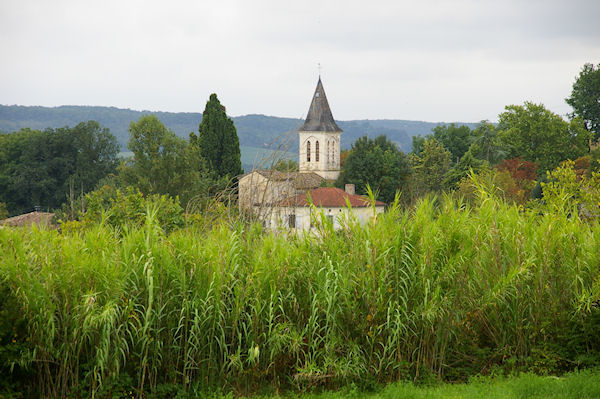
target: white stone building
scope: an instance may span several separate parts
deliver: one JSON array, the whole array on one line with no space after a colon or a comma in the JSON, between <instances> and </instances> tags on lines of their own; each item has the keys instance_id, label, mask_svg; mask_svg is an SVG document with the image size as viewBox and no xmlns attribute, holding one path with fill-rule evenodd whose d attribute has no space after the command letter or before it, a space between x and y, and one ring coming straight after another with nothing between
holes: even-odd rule
<instances>
[{"instance_id":1,"label":"white stone building","mask_svg":"<svg viewBox=\"0 0 600 399\"><path fill-rule=\"evenodd\" d=\"M322 218L328 219L336 230L351 217L355 217L360 223L365 223L384 211L385 204L379 200L372 204L368 198L354 194L354 185L347 185L346 191L332 187L323 187L311 190L282 200L270 208L270 211L264 219L267 226L276 229L282 229L287 228L299 231L308 231L319 228L319 224L323 222Z\"/></svg>"},{"instance_id":2,"label":"white stone building","mask_svg":"<svg viewBox=\"0 0 600 399\"><path fill-rule=\"evenodd\" d=\"M350 212L362 222L383 211L385 204L377 200L373 208L368 199L354 193L354 185L347 185L347 191L331 187L321 187L324 183L336 180L340 172L340 139L342 131L333 118L320 77L305 121L299 131L299 172L286 173L270 170L254 170L239 178L239 209L253 212L268 226L274 228L288 228L304 231L315 227L315 209L318 209L338 227L341 220L349 217Z\"/></svg>"}]
</instances>

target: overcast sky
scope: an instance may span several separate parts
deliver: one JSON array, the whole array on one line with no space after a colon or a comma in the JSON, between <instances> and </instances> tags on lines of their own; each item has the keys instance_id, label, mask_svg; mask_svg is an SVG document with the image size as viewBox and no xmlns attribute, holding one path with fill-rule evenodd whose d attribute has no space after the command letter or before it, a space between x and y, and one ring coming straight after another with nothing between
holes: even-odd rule
<instances>
[{"instance_id":1,"label":"overcast sky","mask_svg":"<svg viewBox=\"0 0 600 399\"><path fill-rule=\"evenodd\" d=\"M585 62L600 63L600 0L502 0L428 1L345 0L341 1L227 0L197 1L187 0L149 1L135 0L0 0L0 105L98 105L141 110L183 112L202 112L210 93L216 92L231 116L255 113L298 118L305 116L318 78L317 63L322 65L321 76L335 119L396 119L475 122L484 119L495 121L506 105L534 101L564 116L571 108L563 100L570 95L572 84Z\"/></svg>"}]
</instances>

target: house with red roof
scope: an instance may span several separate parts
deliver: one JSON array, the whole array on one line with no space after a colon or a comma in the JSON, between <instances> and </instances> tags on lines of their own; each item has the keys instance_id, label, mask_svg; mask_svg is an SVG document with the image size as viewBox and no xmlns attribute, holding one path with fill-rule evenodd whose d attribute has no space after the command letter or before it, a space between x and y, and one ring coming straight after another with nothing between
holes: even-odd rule
<instances>
[{"instance_id":1,"label":"house with red roof","mask_svg":"<svg viewBox=\"0 0 600 399\"><path fill-rule=\"evenodd\" d=\"M320 187L282 200L270 208L270 212L265 224L272 228L284 228L295 229L299 231L308 231L319 228L323 217L329 220L335 229L340 228L345 221L355 218L361 223L365 223L384 211L385 203L378 201L372 201L368 198L354 194L354 185L348 184L345 191L334 187Z\"/></svg>"},{"instance_id":2,"label":"house with red roof","mask_svg":"<svg viewBox=\"0 0 600 399\"><path fill-rule=\"evenodd\" d=\"M361 221L366 221L384 210L385 204L379 201L372 203L368 198L356 195L352 184L347 185L346 191L332 187L321 187L336 180L340 172L340 139L342 131L334 120L320 77L304 124L298 129L299 141L299 171L286 173L273 170L254 170L240 177L238 187L238 199L240 210L252 212L262 220L265 225L274 228L288 228L300 230L309 230L315 226L315 222L322 214L333 223L335 227L339 227L342 220L349 218L351 213Z\"/></svg>"}]
</instances>

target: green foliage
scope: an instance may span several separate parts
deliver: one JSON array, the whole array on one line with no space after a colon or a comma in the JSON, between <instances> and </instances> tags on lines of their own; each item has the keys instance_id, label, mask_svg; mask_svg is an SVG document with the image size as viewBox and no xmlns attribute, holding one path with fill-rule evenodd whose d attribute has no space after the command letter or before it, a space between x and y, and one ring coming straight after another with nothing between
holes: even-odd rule
<instances>
[{"instance_id":1,"label":"green foliage","mask_svg":"<svg viewBox=\"0 0 600 399\"><path fill-rule=\"evenodd\" d=\"M336 186L341 187L349 183L355 184L358 194L367 194L367 186L371 187L378 195L379 200L389 203L394 200L396 192L406 190L410 173L410 166L406 155L398 150L397 146L384 136L379 136L374 139L364 136L356 141L345 161L343 170L336 182Z\"/></svg>"},{"instance_id":2,"label":"green foliage","mask_svg":"<svg viewBox=\"0 0 600 399\"><path fill-rule=\"evenodd\" d=\"M108 107L75 106L45 107L10 106L0 105L0 131L11 132L24 128L38 129L61 127L67 125L75 125L81 121L92 119L107 127L117 138L121 151L125 151L129 137L128 127L131 121L138 120L145 112ZM399 120L357 120L353 121L337 121L344 132L342 136L342 148L349 148L350 144L367 132L373 136L384 134L391 140L398 144L401 150L409 152L412 136L421 132L429 132L437 124L428 122ZM232 118L236 127L240 141L240 145L245 147L264 148L264 144L274 142L281 136L289 133L293 141L291 148L297 148L297 128L304 122L295 118L284 118L252 114ZM187 139L190 131L197 131L199 121L203 118L201 113L183 113L155 112L156 116L170 129L174 131L179 137ZM254 158L250 156L250 166Z\"/></svg>"},{"instance_id":3,"label":"green foliage","mask_svg":"<svg viewBox=\"0 0 600 399\"><path fill-rule=\"evenodd\" d=\"M445 149L449 151L451 155L451 159L452 163L457 163L462 158L469 148L470 145L473 140L472 131L468 126L462 125L459 126L453 123L446 125L442 125L436 126L433 130L433 138L442 145Z\"/></svg>"},{"instance_id":4,"label":"green foliage","mask_svg":"<svg viewBox=\"0 0 600 399\"><path fill-rule=\"evenodd\" d=\"M494 165L500 162L506 154L498 137L498 133L496 127L492 124L486 121L482 121L473 132L473 140L469 150L475 158L486 161L490 165Z\"/></svg>"},{"instance_id":5,"label":"green foliage","mask_svg":"<svg viewBox=\"0 0 600 399\"><path fill-rule=\"evenodd\" d=\"M356 385L351 385L334 392L325 392L305 393L297 397L301 399L332 399L353 398L376 399L406 398L415 399L509 399L588 399L600 397L600 374L597 369L570 373L563 377L544 377L531 374L524 374L508 378L502 377L493 378L480 376L472 378L468 384L432 384L428 386L418 386L410 382L403 382L390 384L381 389L365 391L358 390ZM280 398L279 394L272 396L260 396L255 399L263 399Z\"/></svg>"},{"instance_id":6,"label":"green foliage","mask_svg":"<svg viewBox=\"0 0 600 399\"><path fill-rule=\"evenodd\" d=\"M509 158L518 157L534 162L539 165L538 173L543 173L556 167L565 159L575 159L588 152L588 140L590 136L579 119L575 119L569 122L564 121L560 116L549 111L544 106L526 102L524 106L512 105L506 107L506 112L500 114L498 127L500 139L507 150Z\"/></svg>"},{"instance_id":7,"label":"green foliage","mask_svg":"<svg viewBox=\"0 0 600 399\"><path fill-rule=\"evenodd\" d=\"M160 206L147 203L143 212L139 193L126 193L110 204L124 213L142 213L137 226L122 227L119 232L108 226L112 208L104 208L103 225L92 224L81 230L0 229L0 298L6 305L8 325L22 325L19 351L12 341L2 341L20 366L17 371L31 370L31 375L11 374L19 384L14 389L30 389L29 397L65 397L72 391L91 398L122 394L127 383L137 397L175 394L174 384L189 392L213 387L249 393L263 386L296 388L333 387L353 383L364 386L398 380L464 379L479 373L524 371L563 372L582 366L598 365L600 358L600 315L595 303L600 296L598 267L600 224L552 213L528 212L499 200L489 184L475 180L479 198L472 206L447 197L422 199L414 208L403 210L396 203L366 226L350 221L338 232L324 228L320 237L264 233L260 225L214 223L212 229L177 229L167 235L159 222Z\"/></svg>"},{"instance_id":8,"label":"green foliage","mask_svg":"<svg viewBox=\"0 0 600 399\"><path fill-rule=\"evenodd\" d=\"M1 202L0 203L0 220L6 219L8 216L8 211L5 203Z\"/></svg>"},{"instance_id":9,"label":"green foliage","mask_svg":"<svg viewBox=\"0 0 600 399\"><path fill-rule=\"evenodd\" d=\"M204 110L202 120L199 126L199 135L196 141L191 135L191 142L199 148L200 153L204 159L206 159L212 171L214 171L218 177L226 177L232 179L243 173L241 166L239 140L236 129L232 120L227 117L225 109L220 103L215 93L211 95Z\"/></svg>"},{"instance_id":10,"label":"green foliage","mask_svg":"<svg viewBox=\"0 0 600 399\"><path fill-rule=\"evenodd\" d=\"M104 186L86 195L87 211L80 216L79 222L62 224L63 229L76 229L98 223L103 223L116 228L122 228L126 226L141 227L146 221L148 209L151 209L156 212L154 216L158 225L166 232L184 226L183 211L179 204L178 198L172 198L166 195L156 194L145 196L139 191L129 186L123 191L110 186Z\"/></svg>"},{"instance_id":11,"label":"green foliage","mask_svg":"<svg viewBox=\"0 0 600 399\"><path fill-rule=\"evenodd\" d=\"M590 154L590 163L589 168L590 172L600 172L600 147L591 150L589 156Z\"/></svg>"},{"instance_id":12,"label":"green foliage","mask_svg":"<svg viewBox=\"0 0 600 399\"><path fill-rule=\"evenodd\" d=\"M130 139L127 147L133 152L134 157L131 165L122 169L121 174L126 184L137 187L143 192L149 194L159 193L163 194L172 192L175 188L180 186L181 182L176 181L182 171L183 162L182 161L185 142L177 137L162 124L155 115L144 115L136 122L130 123Z\"/></svg>"},{"instance_id":13,"label":"green foliage","mask_svg":"<svg viewBox=\"0 0 600 399\"><path fill-rule=\"evenodd\" d=\"M424 145L426 138L419 134L412 137L412 149L411 153L416 155L418 156L420 155Z\"/></svg>"},{"instance_id":14,"label":"green foliage","mask_svg":"<svg viewBox=\"0 0 600 399\"><path fill-rule=\"evenodd\" d=\"M475 157L470 148L460 159L446 174L444 177L444 187L445 187L451 190L456 188L456 184L464 178L468 177L471 172L478 173L483 170L489 168L489 164L487 162Z\"/></svg>"},{"instance_id":15,"label":"green foliage","mask_svg":"<svg viewBox=\"0 0 600 399\"><path fill-rule=\"evenodd\" d=\"M591 63L586 63L580 72L573 85L571 96L565 100L574 110L572 117L579 117L585 122L586 128L592 132L597 141L600 137L600 64L595 66Z\"/></svg>"},{"instance_id":16,"label":"green foliage","mask_svg":"<svg viewBox=\"0 0 600 399\"><path fill-rule=\"evenodd\" d=\"M87 192L93 188L101 178L114 171L117 164L116 157L118 149L116 140L107 129L102 129L96 121L81 122L73 128L67 127L42 131L25 129L15 133L0 135L0 201L5 202L11 215L28 212L38 205L45 209L53 209L59 207L66 199L70 192Z\"/></svg>"},{"instance_id":17,"label":"green foliage","mask_svg":"<svg viewBox=\"0 0 600 399\"><path fill-rule=\"evenodd\" d=\"M531 197L531 191L536 182L529 180L522 180L514 178L509 171L495 168L491 169L484 168L477 172L472 171L457 184L457 188L456 195L472 204L475 198L482 199L481 192L493 193L495 197L500 198L507 203L517 205L522 211Z\"/></svg>"},{"instance_id":18,"label":"green foliage","mask_svg":"<svg viewBox=\"0 0 600 399\"><path fill-rule=\"evenodd\" d=\"M134 156L132 161L121 165L119 175L122 186L131 186L148 195L154 194L169 195L173 197L179 196L184 204L196 196L207 196L214 186L223 186L224 182L215 180L200 152L199 148L178 137L161 123L155 115L145 115L136 122L132 122L130 126L130 141L128 145Z\"/></svg>"},{"instance_id":19,"label":"green foliage","mask_svg":"<svg viewBox=\"0 0 600 399\"><path fill-rule=\"evenodd\" d=\"M445 175L450 170L451 160L451 154L439 143L434 138L428 138L423 144L420 155L411 154L410 161L413 171L413 178L412 187L418 197L426 192L435 192L439 193L444 189Z\"/></svg>"},{"instance_id":20,"label":"green foliage","mask_svg":"<svg viewBox=\"0 0 600 399\"><path fill-rule=\"evenodd\" d=\"M75 159L75 172L70 176L77 188L81 188L85 192L92 190L101 179L114 172L117 165L117 161L116 156L119 150L115 137L106 128L102 128L96 121L89 121L80 123L70 129L69 133L73 140Z\"/></svg>"},{"instance_id":21,"label":"green foliage","mask_svg":"<svg viewBox=\"0 0 600 399\"><path fill-rule=\"evenodd\" d=\"M27 353L32 349L29 345L27 339L27 322L20 314L20 302L11 292L9 286L2 280L0 280L0 398L13 398L25 397L28 390L26 381L32 377L30 371L23 363L23 359L27 357Z\"/></svg>"},{"instance_id":22,"label":"green foliage","mask_svg":"<svg viewBox=\"0 0 600 399\"><path fill-rule=\"evenodd\" d=\"M600 204L600 173L594 172L589 177L584 174L578 176L574 168L574 161L565 161L552 171L547 172L547 182L542 182L543 197L544 205L542 208L544 211L567 216L576 215L586 218L597 218L600 214L599 210Z\"/></svg>"}]
</instances>

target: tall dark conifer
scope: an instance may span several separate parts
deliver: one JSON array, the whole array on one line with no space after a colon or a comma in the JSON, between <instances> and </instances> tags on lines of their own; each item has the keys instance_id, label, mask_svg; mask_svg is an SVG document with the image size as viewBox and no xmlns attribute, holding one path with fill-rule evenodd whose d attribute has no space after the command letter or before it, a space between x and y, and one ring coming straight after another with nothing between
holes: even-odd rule
<instances>
[{"instance_id":1,"label":"tall dark conifer","mask_svg":"<svg viewBox=\"0 0 600 399\"><path fill-rule=\"evenodd\" d=\"M219 177L228 176L232 178L243 173L241 165L241 159L239 141L236 129L233 122L226 114L225 107L220 104L216 94L211 94L210 98L206 105L199 128L199 136L196 142L202 155L208 162L211 168Z\"/></svg>"}]
</instances>

